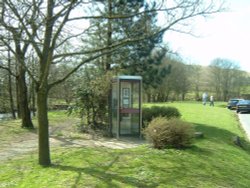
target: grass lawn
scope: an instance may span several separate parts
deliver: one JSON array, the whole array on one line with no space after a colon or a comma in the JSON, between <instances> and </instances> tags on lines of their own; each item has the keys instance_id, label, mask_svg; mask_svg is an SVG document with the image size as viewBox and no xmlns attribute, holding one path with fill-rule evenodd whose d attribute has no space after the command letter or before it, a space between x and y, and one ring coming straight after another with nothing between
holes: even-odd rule
<instances>
[{"instance_id":1,"label":"grass lawn","mask_svg":"<svg viewBox=\"0 0 250 188\"><path fill-rule=\"evenodd\" d=\"M131 149L118 150L101 147L92 148L88 147L78 148L55 148L51 151L53 166L45 169L37 164L37 154L33 153L24 157L3 162L0 161L0 188L5 187L31 188L36 187L49 187L53 188L70 187L105 187L109 188L118 187L200 187L228 187L238 188L250 187L250 154L249 143L244 142L244 149L233 144L232 137L237 135L244 139L244 133L239 127L236 115L232 112L222 107L224 103L216 103L215 107L203 106L199 103L175 103L157 104L177 107L181 112L183 120L190 122L194 125L196 130L204 132L205 137L201 139L196 139L192 147L188 149L182 150L169 149L163 150L157 150L153 149L147 144ZM61 120L63 115L51 113L50 116L54 122ZM17 121L9 121L7 128L11 127L11 123L15 124Z\"/></svg>"}]
</instances>

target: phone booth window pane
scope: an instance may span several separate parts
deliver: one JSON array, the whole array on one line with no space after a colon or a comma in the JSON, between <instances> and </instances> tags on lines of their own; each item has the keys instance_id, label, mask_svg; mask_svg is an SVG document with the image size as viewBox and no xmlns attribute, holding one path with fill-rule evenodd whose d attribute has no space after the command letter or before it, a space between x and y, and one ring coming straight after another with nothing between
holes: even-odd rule
<instances>
[{"instance_id":1,"label":"phone booth window pane","mask_svg":"<svg viewBox=\"0 0 250 188\"><path fill-rule=\"evenodd\" d=\"M122 94L122 107L125 108L129 108L130 106L130 89L128 88L123 88L122 91L123 91Z\"/></svg>"},{"instance_id":2,"label":"phone booth window pane","mask_svg":"<svg viewBox=\"0 0 250 188\"><path fill-rule=\"evenodd\" d=\"M135 108L139 108L139 94L140 88L139 90L140 85L139 82L134 82L132 86L132 102L133 100L132 104L133 106L131 107Z\"/></svg>"},{"instance_id":3,"label":"phone booth window pane","mask_svg":"<svg viewBox=\"0 0 250 188\"><path fill-rule=\"evenodd\" d=\"M121 82L121 96L120 94L121 98L120 100L121 102L121 107L124 108L130 108L131 106L131 83L129 82Z\"/></svg>"},{"instance_id":4,"label":"phone booth window pane","mask_svg":"<svg viewBox=\"0 0 250 188\"><path fill-rule=\"evenodd\" d=\"M127 113L123 113L125 114L120 114L120 134L123 135L128 135L132 133L131 130L131 114Z\"/></svg>"},{"instance_id":5,"label":"phone booth window pane","mask_svg":"<svg viewBox=\"0 0 250 188\"><path fill-rule=\"evenodd\" d=\"M131 134L135 135L139 134L140 130L140 122L139 117L140 119L139 113L135 114L132 114L131 123Z\"/></svg>"}]
</instances>

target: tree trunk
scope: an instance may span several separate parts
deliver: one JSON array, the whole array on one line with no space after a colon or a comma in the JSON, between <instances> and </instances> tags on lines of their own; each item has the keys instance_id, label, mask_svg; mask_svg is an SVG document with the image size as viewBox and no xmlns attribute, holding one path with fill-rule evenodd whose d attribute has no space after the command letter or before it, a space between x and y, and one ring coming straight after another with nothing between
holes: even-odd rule
<instances>
[{"instance_id":1,"label":"tree trunk","mask_svg":"<svg viewBox=\"0 0 250 188\"><path fill-rule=\"evenodd\" d=\"M36 115L36 98L34 88L32 88L32 113L35 118Z\"/></svg>"},{"instance_id":2,"label":"tree trunk","mask_svg":"<svg viewBox=\"0 0 250 188\"><path fill-rule=\"evenodd\" d=\"M19 96L18 94L19 102L19 106L21 115L22 123L22 128L27 128L32 129L34 128L33 124L31 120L31 116L30 111L28 104L27 87L25 80L25 72L22 67L20 67L18 79L18 86Z\"/></svg>"},{"instance_id":3,"label":"tree trunk","mask_svg":"<svg viewBox=\"0 0 250 188\"><path fill-rule=\"evenodd\" d=\"M37 112L39 131L39 164L43 166L47 166L51 165L50 155L49 138L49 127L47 109L48 111L47 102L48 92L46 88L42 88L38 91L37 96L37 106L38 114Z\"/></svg>"},{"instance_id":4,"label":"tree trunk","mask_svg":"<svg viewBox=\"0 0 250 188\"><path fill-rule=\"evenodd\" d=\"M198 83L195 87L195 100L198 101L200 97L199 96L199 88Z\"/></svg>"},{"instance_id":5,"label":"tree trunk","mask_svg":"<svg viewBox=\"0 0 250 188\"><path fill-rule=\"evenodd\" d=\"M151 94L149 93L147 93L147 101L148 103L152 102L151 99Z\"/></svg>"},{"instance_id":6,"label":"tree trunk","mask_svg":"<svg viewBox=\"0 0 250 188\"><path fill-rule=\"evenodd\" d=\"M12 85L12 80L10 72L8 75L8 91L9 93L10 107L12 115L12 118L15 119L16 119L16 116L14 106L13 94ZM10 53L8 50L8 68L11 69Z\"/></svg>"},{"instance_id":7,"label":"tree trunk","mask_svg":"<svg viewBox=\"0 0 250 188\"><path fill-rule=\"evenodd\" d=\"M34 81L31 80L30 95L30 100L29 98L30 102L30 109L32 113L33 117L37 116L36 115L36 96L35 96L36 94L35 89L35 85Z\"/></svg>"},{"instance_id":8,"label":"tree trunk","mask_svg":"<svg viewBox=\"0 0 250 188\"><path fill-rule=\"evenodd\" d=\"M9 84L8 85L9 89L8 87L9 92L8 90L9 94L10 98L9 97L10 103L10 107L12 115L12 118L15 119L16 119L16 115L14 105L13 95L12 88L12 81L10 73L8 76L9 78L8 80Z\"/></svg>"},{"instance_id":9,"label":"tree trunk","mask_svg":"<svg viewBox=\"0 0 250 188\"><path fill-rule=\"evenodd\" d=\"M18 74L17 78L17 82L18 88L17 86L18 96L18 101L21 119L22 119L22 123L21 127L23 128L27 128L32 129L34 128L33 124L31 120L31 116L28 101L28 91L26 82L26 78L25 59L25 54L26 50L21 51L21 47L19 39L21 36L17 35L16 37L19 38L15 41L16 45L16 54L15 54L17 61L17 70Z\"/></svg>"},{"instance_id":10,"label":"tree trunk","mask_svg":"<svg viewBox=\"0 0 250 188\"><path fill-rule=\"evenodd\" d=\"M16 96L16 101L17 115L18 118L21 119L20 105L19 98L19 90L18 81L18 77L16 77L15 82L16 91L16 95L15 98Z\"/></svg>"},{"instance_id":11,"label":"tree trunk","mask_svg":"<svg viewBox=\"0 0 250 188\"><path fill-rule=\"evenodd\" d=\"M167 92L165 94L165 101L167 102L169 100L169 96L170 92L168 89Z\"/></svg>"},{"instance_id":12,"label":"tree trunk","mask_svg":"<svg viewBox=\"0 0 250 188\"><path fill-rule=\"evenodd\" d=\"M185 99L185 93L182 93L181 97L182 95L182 101L186 100Z\"/></svg>"}]
</instances>

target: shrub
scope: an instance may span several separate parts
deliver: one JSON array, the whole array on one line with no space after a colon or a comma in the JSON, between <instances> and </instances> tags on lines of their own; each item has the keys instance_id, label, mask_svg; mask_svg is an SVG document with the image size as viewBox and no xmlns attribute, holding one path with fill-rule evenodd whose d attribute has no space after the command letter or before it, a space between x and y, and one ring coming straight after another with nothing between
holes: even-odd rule
<instances>
[{"instance_id":1,"label":"shrub","mask_svg":"<svg viewBox=\"0 0 250 188\"><path fill-rule=\"evenodd\" d=\"M191 145L192 138L194 137L194 130L191 124L175 118L169 119L167 119L163 117L159 117L152 120L144 131L145 136L147 140L153 143L154 148L160 149L169 148L182 148L187 147Z\"/></svg>"},{"instance_id":2,"label":"shrub","mask_svg":"<svg viewBox=\"0 0 250 188\"><path fill-rule=\"evenodd\" d=\"M177 108L172 107L160 106L153 106L149 108L145 108L145 106L142 110L142 116L144 128L148 122L152 121L153 118L160 117L160 116L163 117L170 119L171 118L177 118L181 117L181 115Z\"/></svg>"}]
</instances>

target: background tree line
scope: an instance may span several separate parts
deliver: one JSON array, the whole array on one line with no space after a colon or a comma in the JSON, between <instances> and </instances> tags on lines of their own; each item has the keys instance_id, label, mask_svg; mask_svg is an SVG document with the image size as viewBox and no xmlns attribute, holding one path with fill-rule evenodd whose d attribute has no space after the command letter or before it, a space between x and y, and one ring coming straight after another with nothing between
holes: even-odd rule
<instances>
[{"instance_id":1,"label":"background tree line","mask_svg":"<svg viewBox=\"0 0 250 188\"><path fill-rule=\"evenodd\" d=\"M179 58L170 57L173 55L164 52L162 57L153 56L151 59L159 63L155 65L160 71L169 70L162 74L159 79L155 75L156 83L152 81L149 85L146 80L144 84L144 101L149 102L163 102L179 100L201 100L201 96L203 92L207 92L215 97L219 101L226 101L230 98L235 97L249 98L249 86L250 80L248 72L242 71L237 63L228 59L218 58L212 61L209 66L191 65L186 64ZM95 117L103 116L102 112L107 110L106 107L107 99L104 97L108 95L109 83L113 74L108 75L103 73L101 68L99 69L96 65L83 68L64 82L53 88L49 96L49 108L53 108L54 104L65 104L63 107L73 105L76 101L78 111L81 108L82 117L85 112L83 106L88 107L87 111L92 110L92 113L88 112L88 124L95 125ZM1 87L0 95L1 105L1 112L8 112L17 111L18 102L16 80L12 78L8 71L0 69L1 79L0 83ZM27 80L28 94L28 104L31 109L35 109L35 102L34 87L31 80ZM52 68L54 79L58 78L70 70L71 66L63 65ZM134 75L133 65L126 69L128 73L131 68L130 74ZM98 121L107 123L107 117L103 117ZM151 74L141 67L141 73ZM80 99L85 101L82 105ZM149 75L148 78L149 79L154 77ZM92 101L92 105L86 103ZM162 67L171 69L162 69ZM99 116L95 114L99 112ZM129 74L124 72L123 74Z\"/></svg>"},{"instance_id":2,"label":"background tree line","mask_svg":"<svg viewBox=\"0 0 250 188\"><path fill-rule=\"evenodd\" d=\"M180 100L194 100L198 101L201 100L202 93L206 92L214 96L217 101L226 101L230 98L238 97L245 98L249 98L249 86L250 80L249 73L244 71L240 70L238 63L228 59L217 58L212 61L209 66L192 65L186 64L179 58L171 57L171 55L162 59L162 63L171 66L171 72L164 77L162 83L155 88L151 87L150 89L144 92L149 93L145 96L145 100L149 102L162 102Z\"/></svg>"}]
</instances>

